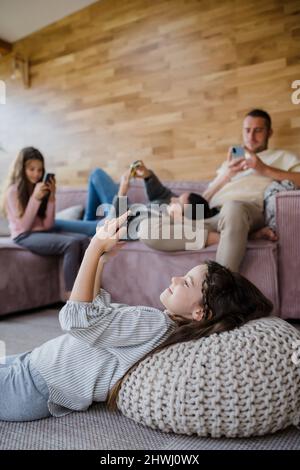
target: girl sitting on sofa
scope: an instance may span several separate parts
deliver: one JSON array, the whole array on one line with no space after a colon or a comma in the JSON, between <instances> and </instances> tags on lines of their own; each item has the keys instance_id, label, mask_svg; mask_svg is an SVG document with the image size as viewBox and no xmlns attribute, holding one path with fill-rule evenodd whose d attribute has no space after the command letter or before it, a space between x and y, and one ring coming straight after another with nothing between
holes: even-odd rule
<instances>
[{"instance_id":1,"label":"girl sitting on sofa","mask_svg":"<svg viewBox=\"0 0 300 470\"><path fill-rule=\"evenodd\" d=\"M75 233L59 233L54 229L55 205L55 180L52 176L48 182L43 182L45 171L44 158L40 151L32 147L26 147L21 150L15 161L7 183L7 188L4 193L4 210L7 216L11 233L11 237L15 243L26 248L34 253L44 256L55 255L63 255L63 269L66 292L64 296L68 297L72 288L85 250L89 243L89 239L86 235Z\"/></svg>"},{"instance_id":2,"label":"girl sitting on sofa","mask_svg":"<svg viewBox=\"0 0 300 470\"><path fill-rule=\"evenodd\" d=\"M237 273L233 273L216 263L211 261L193 268L185 276L172 278L170 285L159 297L166 310L162 311L155 308L112 303L109 293L101 289L101 275L104 264L123 245L119 241L126 233L125 225L128 212L120 217L107 221L97 231L86 251L69 300L59 313L59 320L64 334L45 343L29 352L16 356L6 357L6 363L0 366L0 420L15 421L35 420L51 416L59 417L74 411L84 411L94 402L108 402L110 407L114 407L120 383L129 370L147 355L173 344L196 339L238 327L251 320L269 315L273 305L253 284Z\"/></svg>"}]
</instances>

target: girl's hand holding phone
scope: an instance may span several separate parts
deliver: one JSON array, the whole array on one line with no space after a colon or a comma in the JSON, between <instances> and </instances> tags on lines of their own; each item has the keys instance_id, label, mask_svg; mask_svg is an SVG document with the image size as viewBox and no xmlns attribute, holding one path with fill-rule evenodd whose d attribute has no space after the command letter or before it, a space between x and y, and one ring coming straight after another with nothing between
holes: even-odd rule
<instances>
[{"instance_id":1,"label":"girl's hand holding phone","mask_svg":"<svg viewBox=\"0 0 300 470\"><path fill-rule=\"evenodd\" d=\"M50 195L49 200L53 200L55 199L56 187L56 182L54 177L51 177L49 181L45 183L48 189L49 192L50 190Z\"/></svg>"},{"instance_id":2,"label":"girl's hand holding phone","mask_svg":"<svg viewBox=\"0 0 300 470\"><path fill-rule=\"evenodd\" d=\"M113 250L117 245L120 241L120 239L126 235L127 227L126 222L129 214L129 210L119 217L105 221L104 225L97 228L96 233L91 242L90 246L95 246L96 249L100 249L102 253L107 253Z\"/></svg>"},{"instance_id":3,"label":"girl's hand holding phone","mask_svg":"<svg viewBox=\"0 0 300 470\"><path fill-rule=\"evenodd\" d=\"M38 200L41 201L48 193L49 195L49 190L47 185L48 184L43 182L40 182L36 183L33 193L34 197Z\"/></svg>"}]
</instances>

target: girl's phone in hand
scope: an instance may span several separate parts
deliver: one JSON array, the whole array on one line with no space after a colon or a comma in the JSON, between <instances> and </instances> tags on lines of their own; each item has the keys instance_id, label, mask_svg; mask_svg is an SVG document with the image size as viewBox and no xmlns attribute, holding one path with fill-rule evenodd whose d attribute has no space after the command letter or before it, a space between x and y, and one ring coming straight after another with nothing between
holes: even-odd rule
<instances>
[{"instance_id":1,"label":"girl's phone in hand","mask_svg":"<svg viewBox=\"0 0 300 470\"><path fill-rule=\"evenodd\" d=\"M55 178L55 174L53 173L45 173L43 180L44 183L46 183L50 182L51 178Z\"/></svg>"},{"instance_id":2,"label":"girl's phone in hand","mask_svg":"<svg viewBox=\"0 0 300 470\"><path fill-rule=\"evenodd\" d=\"M232 158L244 158L245 156L245 150L243 146L232 146L231 150L231 154Z\"/></svg>"}]
</instances>

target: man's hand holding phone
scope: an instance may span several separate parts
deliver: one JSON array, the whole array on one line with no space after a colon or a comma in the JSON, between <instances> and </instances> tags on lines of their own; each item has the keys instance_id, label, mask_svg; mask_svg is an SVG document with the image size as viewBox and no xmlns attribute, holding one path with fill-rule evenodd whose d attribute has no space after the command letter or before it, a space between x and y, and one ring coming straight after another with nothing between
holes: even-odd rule
<instances>
[{"instance_id":1,"label":"man's hand holding phone","mask_svg":"<svg viewBox=\"0 0 300 470\"><path fill-rule=\"evenodd\" d=\"M267 165L260 159L258 155L257 155L252 151L246 147L245 148L245 160L243 166L243 170L252 169L254 170L261 175L266 175L268 169L268 165Z\"/></svg>"},{"instance_id":2,"label":"man's hand holding phone","mask_svg":"<svg viewBox=\"0 0 300 470\"><path fill-rule=\"evenodd\" d=\"M242 148L244 152L244 147L239 147L239 150L237 151L238 146L234 146L229 148L227 155L228 168L226 176L227 176L229 180L239 172L244 170L244 166L246 161L245 157L245 153L242 154ZM235 152L233 152L233 147L235 150Z\"/></svg>"},{"instance_id":3,"label":"man's hand holding phone","mask_svg":"<svg viewBox=\"0 0 300 470\"><path fill-rule=\"evenodd\" d=\"M230 148L231 158L232 159L246 158L245 157L245 149L243 146L235 145Z\"/></svg>"}]
</instances>

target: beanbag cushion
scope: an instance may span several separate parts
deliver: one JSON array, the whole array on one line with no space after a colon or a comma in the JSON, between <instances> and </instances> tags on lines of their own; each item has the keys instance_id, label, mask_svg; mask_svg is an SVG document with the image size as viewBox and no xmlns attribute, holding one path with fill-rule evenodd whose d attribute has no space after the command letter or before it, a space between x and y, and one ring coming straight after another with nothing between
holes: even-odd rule
<instances>
[{"instance_id":1,"label":"beanbag cushion","mask_svg":"<svg viewBox=\"0 0 300 470\"><path fill-rule=\"evenodd\" d=\"M299 348L300 332L287 322L275 317L269 317L250 322L231 331L213 335L199 340L173 345L142 361L130 374L123 383L118 398L118 406L122 413L137 422L158 430L182 434L217 437L244 437L276 432L292 424L298 424L300 420L300 361L295 361L295 347Z\"/></svg>"}]
</instances>

